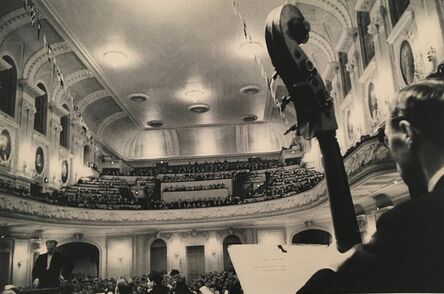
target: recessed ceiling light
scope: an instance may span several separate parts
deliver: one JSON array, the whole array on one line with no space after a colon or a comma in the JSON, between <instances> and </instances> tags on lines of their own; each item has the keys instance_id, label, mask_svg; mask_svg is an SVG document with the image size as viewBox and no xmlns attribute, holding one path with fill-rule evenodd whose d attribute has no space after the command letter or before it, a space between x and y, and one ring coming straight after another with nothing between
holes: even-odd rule
<instances>
[{"instance_id":1,"label":"recessed ceiling light","mask_svg":"<svg viewBox=\"0 0 444 294\"><path fill-rule=\"evenodd\" d=\"M246 122L253 122L257 120L257 116L253 114L250 114L248 115L244 117L243 116L243 121Z\"/></svg>"},{"instance_id":2,"label":"recessed ceiling light","mask_svg":"<svg viewBox=\"0 0 444 294\"><path fill-rule=\"evenodd\" d=\"M200 113L204 113L210 110L210 109L209 105L205 104L197 103L189 106L188 109L193 112Z\"/></svg>"},{"instance_id":3,"label":"recessed ceiling light","mask_svg":"<svg viewBox=\"0 0 444 294\"><path fill-rule=\"evenodd\" d=\"M130 100L132 100L134 102L143 102L147 100L148 98L149 100L149 96L145 94L141 93L136 93L138 94L132 94L128 96Z\"/></svg>"},{"instance_id":4,"label":"recessed ceiling light","mask_svg":"<svg viewBox=\"0 0 444 294\"><path fill-rule=\"evenodd\" d=\"M147 122L148 126L155 128L159 128L159 127L163 126L163 122L159 120L152 120Z\"/></svg>"},{"instance_id":5,"label":"recessed ceiling light","mask_svg":"<svg viewBox=\"0 0 444 294\"><path fill-rule=\"evenodd\" d=\"M247 95L254 95L259 93L260 92L260 88L258 86L254 85L247 85L249 86L242 87L240 90L241 93Z\"/></svg>"},{"instance_id":6,"label":"recessed ceiling light","mask_svg":"<svg viewBox=\"0 0 444 294\"><path fill-rule=\"evenodd\" d=\"M239 50L242 55L248 57L253 57L259 55L263 53L263 49L262 45L258 42L249 41L244 43L239 46Z\"/></svg>"},{"instance_id":7,"label":"recessed ceiling light","mask_svg":"<svg viewBox=\"0 0 444 294\"><path fill-rule=\"evenodd\" d=\"M189 90L185 92L185 96L186 96L194 100L200 99L204 97L205 95L205 93L201 90Z\"/></svg>"},{"instance_id":8,"label":"recessed ceiling light","mask_svg":"<svg viewBox=\"0 0 444 294\"><path fill-rule=\"evenodd\" d=\"M118 67L124 65L127 60L127 55L120 51L108 51L103 54L103 56L104 58L107 63L114 67Z\"/></svg>"}]
</instances>

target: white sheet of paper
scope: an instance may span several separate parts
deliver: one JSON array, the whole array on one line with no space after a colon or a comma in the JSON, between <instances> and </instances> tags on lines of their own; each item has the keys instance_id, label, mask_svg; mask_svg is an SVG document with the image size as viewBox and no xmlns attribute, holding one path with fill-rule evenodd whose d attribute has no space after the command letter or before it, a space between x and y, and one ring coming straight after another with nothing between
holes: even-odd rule
<instances>
[{"instance_id":1,"label":"white sheet of paper","mask_svg":"<svg viewBox=\"0 0 444 294\"><path fill-rule=\"evenodd\" d=\"M200 288L199 289L202 294L213 294L215 293L211 291L208 287L204 286L203 286Z\"/></svg>"},{"instance_id":2,"label":"white sheet of paper","mask_svg":"<svg viewBox=\"0 0 444 294\"><path fill-rule=\"evenodd\" d=\"M329 247L318 245L283 245L283 248L288 252L284 253L276 245L231 245L228 249L229 254L245 294L267 294L271 293L288 294L293 294L304 285L307 280L318 270L324 268L329 268L334 269L353 253L351 250L344 254L340 254L333 245Z\"/></svg>"}]
</instances>

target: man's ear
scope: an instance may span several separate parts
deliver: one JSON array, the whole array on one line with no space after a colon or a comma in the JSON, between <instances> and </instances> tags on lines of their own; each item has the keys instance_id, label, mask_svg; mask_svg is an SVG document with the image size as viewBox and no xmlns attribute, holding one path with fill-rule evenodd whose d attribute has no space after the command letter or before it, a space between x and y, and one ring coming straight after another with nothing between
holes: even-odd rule
<instances>
[{"instance_id":1,"label":"man's ear","mask_svg":"<svg viewBox=\"0 0 444 294\"><path fill-rule=\"evenodd\" d=\"M411 124L409 121L405 120L401 120L399 123L399 128L403 134L404 136L405 141L408 145L410 149L411 147L414 142L415 144L418 139L418 134L416 130Z\"/></svg>"}]
</instances>

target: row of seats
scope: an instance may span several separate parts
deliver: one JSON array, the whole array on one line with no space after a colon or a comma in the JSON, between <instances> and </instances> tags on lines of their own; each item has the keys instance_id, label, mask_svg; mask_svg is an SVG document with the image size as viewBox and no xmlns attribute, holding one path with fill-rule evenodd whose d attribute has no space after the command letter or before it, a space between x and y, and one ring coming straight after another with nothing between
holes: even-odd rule
<instances>
[{"instance_id":1,"label":"row of seats","mask_svg":"<svg viewBox=\"0 0 444 294\"><path fill-rule=\"evenodd\" d=\"M310 189L320 182L324 177L322 173L312 170L307 170L303 168L291 169L284 169L282 168L275 171L271 174L270 181L267 187L265 192L266 196L270 197L277 196L284 196L290 194L300 193Z\"/></svg>"},{"instance_id":2,"label":"row of seats","mask_svg":"<svg viewBox=\"0 0 444 294\"><path fill-rule=\"evenodd\" d=\"M227 188L225 184L223 183L214 183L206 185L188 186L170 186L163 189L163 192L168 192L187 191L199 191L208 190L225 189Z\"/></svg>"},{"instance_id":3,"label":"row of seats","mask_svg":"<svg viewBox=\"0 0 444 294\"><path fill-rule=\"evenodd\" d=\"M226 160L225 161L207 162L200 163L196 162L183 165L177 165L171 166L165 165L161 166L141 167L136 168L127 174L121 172L117 169L114 168L110 169L103 169L102 175L118 175L122 176L126 175L139 176L153 176L159 174L178 174L201 173L212 173L225 171L242 170L259 170L275 168L282 166L283 164L277 160L258 159L258 160L230 162Z\"/></svg>"},{"instance_id":4,"label":"row of seats","mask_svg":"<svg viewBox=\"0 0 444 294\"><path fill-rule=\"evenodd\" d=\"M147 206L146 204L147 209L184 209L199 208L214 207L244 204L248 203L247 200L242 201L237 197L228 197L224 198L219 197L215 198L198 199L194 200L187 199L170 202L166 202L163 200L151 198L147 199Z\"/></svg>"},{"instance_id":5,"label":"row of seats","mask_svg":"<svg viewBox=\"0 0 444 294\"><path fill-rule=\"evenodd\" d=\"M211 180L226 179L230 179L234 176L236 172L235 171L231 171L230 172L226 172L204 173L193 173L187 174L167 175L163 176L161 180L163 182L179 182L198 181Z\"/></svg>"}]
</instances>

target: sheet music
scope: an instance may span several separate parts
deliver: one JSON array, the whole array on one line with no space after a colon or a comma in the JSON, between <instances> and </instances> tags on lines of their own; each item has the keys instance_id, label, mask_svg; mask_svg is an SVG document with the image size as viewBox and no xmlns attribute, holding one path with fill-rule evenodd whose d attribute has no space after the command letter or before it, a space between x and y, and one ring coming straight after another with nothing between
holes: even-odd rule
<instances>
[{"instance_id":1,"label":"sheet music","mask_svg":"<svg viewBox=\"0 0 444 294\"><path fill-rule=\"evenodd\" d=\"M284 245L281 247L288 252L283 252L277 245L231 245L228 249L229 254L245 294L267 294L271 293L288 294L293 294L304 285L307 280L318 270L324 268L331 268L335 270L337 266L351 254L351 250L345 254L340 254L333 245L329 247L317 245L306 246L292 245L288 246Z\"/></svg>"},{"instance_id":2,"label":"sheet music","mask_svg":"<svg viewBox=\"0 0 444 294\"><path fill-rule=\"evenodd\" d=\"M202 294L213 294L215 293L211 291L208 287L204 286L203 286L200 288L199 289Z\"/></svg>"}]
</instances>

